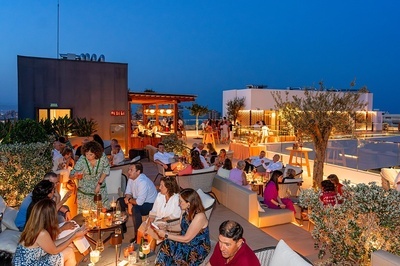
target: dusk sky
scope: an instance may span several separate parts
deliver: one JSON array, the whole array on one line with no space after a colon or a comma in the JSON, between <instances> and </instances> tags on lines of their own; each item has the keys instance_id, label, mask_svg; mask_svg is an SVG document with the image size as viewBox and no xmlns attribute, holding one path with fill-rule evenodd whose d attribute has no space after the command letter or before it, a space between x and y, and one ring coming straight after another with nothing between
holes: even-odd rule
<instances>
[{"instance_id":1,"label":"dusk sky","mask_svg":"<svg viewBox=\"0 0 400 266\"><path fill-rule=\"evenodd\" d=\"M98 0L94 1L74 0L60 0L60 53L76 53L104 54L107 62L128 63L128 86L131 91L142 91L148 87L158 92L193 94L198 95L197 103L220 111L222 107L222 91L235 88L243 88L248 84L264 84L271 88L315 86L322 80L327 88L348 88L351 81L356 77L356 89L366 85L374 95L374 108L400 114L399 96L400 78L400 0L309 1L229 0L154 0ZM51 58L57 58L57 0L0 0L0 105L17 105L17 55Z\"/></svg>"}]
</instances>

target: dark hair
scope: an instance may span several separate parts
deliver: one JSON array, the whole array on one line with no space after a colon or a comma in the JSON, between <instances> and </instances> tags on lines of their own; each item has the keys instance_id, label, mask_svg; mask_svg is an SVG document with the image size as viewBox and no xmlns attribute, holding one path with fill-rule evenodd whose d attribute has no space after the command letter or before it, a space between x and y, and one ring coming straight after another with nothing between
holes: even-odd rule
<instances>
[{"instance_id":1,"label":"dark hair","mask_svg":"<svg viewBox=\"0 0 400 266\"><path fill-rule=\"evenodd\" d=\"M66 144L67 142L66 138L64 136L60 136L58 139L59 142L63 144Z\"/></svg>"},{"instance_id":2,"label":"dark hair","mask_svg":"<svg viewBox=\"0 0 400 266\"><path fill-rule=\"evenodd\" d=\"M99 159L102 157L103 151L104 150L102 146L96 141L89 141L82 146L81 151L82 149L82 154L86 156L86 153L90 151L91 152L95 154L95 159Z\"/></svg>"},{"instance_id":3,"label":"dark hair","mask_svg":"<svg viewBox=\"0 0 400 266\"><path fill-rule=\"evenodd\" d=\"M267 186L270 182L274 182L277 190L279 190L278 182L278 178L283 175L282 171L278 170L276 170L272 172L270 179L267 184Z\"/></svg>"},{"instance_id":4,"label":"dark hair","mask_svg":"<svg viewBox=\"0 0 400 266\"><path fill-rule=\"evenodd\" d=\"M157 144L157 148L159 148L159 146L166 146L161 142Z\"/></svg>"},{"instance_id":5,"label":"dark hair","mask_svg":"<svg viewBox=\"0 0 400 266\"><path fill-rule=\"evenodd\" d=\"M200 154L198 150L195 150L191 152L191 164L192 168L197 170L199 169L203 169L204 167L203 163L202 163L200 158Z\"/></svg>"},{"instance_id":6,"label":"dark hair","mask_svg":"<svg viewBox=\"0 0 400 266\"><path fill-rule=\"evenodd\" d=\"M141 174L142 172L143 174L143 167L142 163L138 162L131 164L134 165L136 170L139 170Z\"/></svg>"},{"instance_id":7,"label":"dark hair","mask_svg":"<svg viewBox=\"0 0 400 266\"><path fill-rule=\"evenodd\" d=\"M181 198L184 200L188 203L190 203L190 206L188 212L188 217L189 221L192 221L195 215L199 213L203 213L206 211L205 210L200 197L196 191L194 189L190 188L185 188L187 189L183 189L180 193Z\"/></svg>"},{"instance_id":8,"label":"dark hair","mask_svg":"<svg viewBox=\"0 0 400 266\"><path fill-rule=\"evenodd\" d=\"M94 134L93 136L93 140L100 144L100 145L104 150L104 143L102 139L98 134Z\"/></svg>"},{"instance_id":9,"label":"dark hair","mask_svg":"<svg viewBox=\"0 0 400 266\"><path fill-rule=\"evenodd\" d=\"M233 239L235 241L237 241L243 238L243 230L242 226L238 223L234 221L230 220L226 220L220 225L219 230L219 234L225 237Z\"/></svg>"},{"instance_id":10,"label":"dark hair","mask_svg":"<svg viewBox=\"0 0 400 266\"><path fill-rule=\"evenodd\" d=\"M180 189L180 188L177 182L175 177L163 176L160 181L160 182L162 181L164 182L164 186L166 187L168 195L171 197L173 194L178 193L179 193Z\"/></svg>"},{"instance_id":11,"label":"dark hair","mask_svg":"<svg viewBox=\"0 0 400 266\"><path fill-rule=\"evenodd\" d=\"M32 200L29 206L28 207L26 217L26 222L29 218L32 210L35 204L41 200L44 199L48 198L48 194L49 194L54 190L55 184L48 180L41 180L34 188L32 194Z\"/></svg>"},{"instance_id":12,"label":"dark hair","mask_svg":"<svg viewBox=\"0 0 400 266\"><path fill-rule=\"evenodd\" d=\"M321 182L321 186L323 189L323 191L335 191L335 187L334 183L333 183L329 180L324 180Z\"/></svg>"},{"instance_id":13,"label":"dark hair","mask_svg":"<svg viewBox=\"0 0 400 266\"><path fill-rule=\"evenodd\" d=\"M232 165L232 161L228 158L226 158L223 164L222 168L228 170L232 170L233 166Z\"/></svg>"}]
</instances>

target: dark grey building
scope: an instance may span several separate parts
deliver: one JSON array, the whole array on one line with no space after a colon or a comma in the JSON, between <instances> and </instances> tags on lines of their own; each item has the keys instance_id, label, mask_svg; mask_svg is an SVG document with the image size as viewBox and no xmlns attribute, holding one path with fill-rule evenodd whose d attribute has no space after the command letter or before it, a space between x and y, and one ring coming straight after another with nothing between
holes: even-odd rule
<instances>
[{"instance_id":1,"label":"dark grey building","mask_svg":"<svg viewBox=\"0 0 400 266\"><path fill-rule=\"evenodd\" d=\"M121 142L121 146L127 148L128 141L127 137L130 124L130 115L128 95L128 65L124 63L114 63L106 62L43 58L22 56L18 56L18 105L19 119L29 118L39 120L43 118L55 118L70 115L71 117L92 118L98 123L98 134L104 139L116 138Z\"/></svg>"}]
</instances>

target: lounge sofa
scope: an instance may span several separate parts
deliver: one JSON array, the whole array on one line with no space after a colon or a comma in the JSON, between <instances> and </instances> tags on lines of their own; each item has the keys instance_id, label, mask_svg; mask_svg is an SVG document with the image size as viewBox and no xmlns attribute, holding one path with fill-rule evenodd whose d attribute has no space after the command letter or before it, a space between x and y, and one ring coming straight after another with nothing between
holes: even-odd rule
<instances>
[{"instance_id":1,"label":"lounge sofa","mask_svg":"<svg viewBox=\"0 0 400 266\"><path fill-rule=\"evenodd\" d=\"M15 253L20 237L21 233L16 226L14 222L18 212L19 211L6 205L6 203L0 195L0 213L2 213L1 223L0 244L0 251L4 251L13 254Z\"/></svg>"},{"instance_id":2,"label":"lounge sofa","mask_svg":"<svg viewBox=\"0 0 400 266\"><path fill-rule=\"evenodd\" d=\"M374 251L371 255L371 266L391 266L400 265L400 257L396 255L383 250L376 250L378 251Z\"/></svg>"},{"instance_id":3,"label":"lounge sofa","mask_svg":"<svg viewBox=\"0 0 400 266\"><path fill-rule=\"evenodd\" d=\"M259 212L259 205L257 193L246 188L238 185L225 178L216 175L213 181L212 191L215 195L221 204L238 214L249 222L257 227L265 227L294 222L294 217L293 212L287 209L270 209L263 207Z\"/></svg>"}]
</instances>

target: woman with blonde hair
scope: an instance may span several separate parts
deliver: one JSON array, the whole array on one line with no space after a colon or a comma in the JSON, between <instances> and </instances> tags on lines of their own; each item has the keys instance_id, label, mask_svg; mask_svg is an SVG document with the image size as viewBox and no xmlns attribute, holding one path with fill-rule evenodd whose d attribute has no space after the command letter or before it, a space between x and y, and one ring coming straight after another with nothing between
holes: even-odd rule
<instances>
[{"instance_id":1,"label":"woman with blonde hair","mask_svg":"<svg viewBox=\"0 0 400 266\"><path fill-rule=\"evenodd\" d=\"M21 235L20 240L15 253L13 261L13 265L17 266L40 265L55 265L53 266L64 265L68 266L76 265L76 262L73 249L69 246L72 242L75 239L83 237L88 231L83 227L75 231L71 234L61 239L56 240L59 234L59 230L56 211L56 205L53 200L46 198L36 203L33 208L24 230Z\"/></svg>"}]
</instances>

